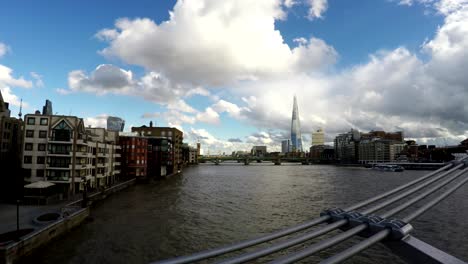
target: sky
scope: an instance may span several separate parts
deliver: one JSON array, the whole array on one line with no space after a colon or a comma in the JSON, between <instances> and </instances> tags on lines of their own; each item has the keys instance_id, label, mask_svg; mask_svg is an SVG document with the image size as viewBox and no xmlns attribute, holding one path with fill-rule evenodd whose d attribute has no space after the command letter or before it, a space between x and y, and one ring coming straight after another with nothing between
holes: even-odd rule
<instances>
[{"instance_id":1,"label":"sky","mask_svg":"<svg viewBox=\"0 0 468 264\"><path fill-rule=\"evenodd\" d=\"M311 132L319 128L324 128L327 142L332 142L334 137L353 128L365 132L372 130L403 131L406 138L416 139L420 144L452 145L468 138L468 0L362 0L358 1L328 0L176 0L158 1L144 0L124 1L52 1L17 0L0 3L0 88L3 98L10 103L13 115L17 115L21 98L23 102L23 115L41 109L46 99L53 101L53 113L83 117L87 126L104 127L107 116L117 116L126 120L126 131L132 126L148 125L151 120L158 126L175 126L183 131L185 141L192 144L200 140L204 154L248 150L254 145L267 145L269 151L279 151L282 140L289 138L292 112L293 96L297 95L304 146L310 148Z\"/></svg>"}]
</instances>

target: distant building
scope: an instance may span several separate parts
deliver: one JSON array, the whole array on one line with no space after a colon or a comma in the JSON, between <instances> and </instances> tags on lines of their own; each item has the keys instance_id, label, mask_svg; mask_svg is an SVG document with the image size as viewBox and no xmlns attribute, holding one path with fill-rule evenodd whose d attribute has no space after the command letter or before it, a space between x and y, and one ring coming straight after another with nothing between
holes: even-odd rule
<instances>
[{"instance_id":1,"label":"distant building","mask_svg":"<svg viewBox=\"0 0 468 264\"><path fill-rule=\"evenodd\" d=\"M156 148L160 147L172 152L170 154L171 162L166 165L172 167L167 170L172 172L176 172L182 168L183 162L182 144L183 138L183 132L176 128L166 127L154 127L151 121L149 127L144 125L140 127L132 127L131 130L133 132L137 132L139 136L153 138L166 139L166 141L156 140L152 140L148 143ZM166 156L164 157L169 157L167 153L158 153ZM165 163L165 161L161 161L158 157L158 161Z\"/></svg>"},{"instance_id":2,"label":"distant building","mask_svg":"<svg viewBox=\"0 0 468 264\"><path fill-rule=\"evenodd\" d=\"M300 120L297 101L296 96L294 96L293 105L292 117L291 126L291 140L290 145L291 147L290 152L303 152L302 143L301 128L300 124Z\"/></svg>"},{"instance_id":3,"label":"distant building","mask_svg":"<svg viewBox=\"0 0 468 264\"><path fill-rule=\"evenodd\" d=\"M267 147L265 146L254 146L251 151L251 155L257 157L262 157L266 156L267 152Z\"/></svg>"},{"instance_id":4,"label":"distant building","mask_svg":"<svg viewBox=\"0 0 468 264\"><path fill-rule=\"evenodd\" d=\"M336 137L334 141L335 157L337 161L344 163L354 163L358 161L358 146L360 139L360 134L358 130L351 129L351 131L346 133L340 134Z\"/></svg>"},{"instance_id":5,"label":"distant building","mask_svg":"<svg viewBox=\"0 0 468 264\"><path fill-rule=\"evenodd\" d=\"M282 154L286 154L286 153L290 152L290 141L288 138L287 140L283 140L282 143L281 152Z\"/></svg>"},{"instance_id":6,"label":"distant building","mask_svg":"<svg viewBox=\"0 0 468 264\"><path fill-rule=\"evenodd\" d=\"M385 139L374 138L376 139L368 139L362 140L359 144L359 163L380 162L388 162L396 160L397 157L404 149L407 144L396 141Z\"/></svg>"},{"instance_id":7,"label":"distant building","mask_svg":"<svg viewBox=\"0 0 468 264\"><path fill-rule=\"evenodd\" d=\"M44 106L43 105L42 115L53 115L52 103L51 101L47 99Z\"/></svg>"},{"instance_id":8,"label":"distant building","mask_svg":"<svg viewBox=\"0 0 468 264\"><path fill-rule=\"evenodd\" d=\"M312 146L320 145L324 145L325 144L324 133L323 129L321 128L318 129L318 130L312 133Z\"/></svg>"},{"instance_id":9,"label":"distant building","mask_svg":"<svg viewBox=\"0 0 468 264\"><path fill-rule=\"evenodd\" d=\"M333 155L329 156L330 150L334 150L332 146L324 145L314 145L310 147L310 149L309 156L312 162L321 163L329 163L333 161L334 160L334 156ZM332 155L335 151L331 151L333 152ZM327 151L327 152L324 151L328 150Z\"/></svg>"},{"instance_id":10,"label":"distant building","mask_svg":"<svg viewBox=\"0 0 468 264\"><path fill-rule=\"evenodd\" d=\"M107 130L110 131L119 132L123 132L125 124L125 121L122 119L118 117L109 116L107 119Z\"/></svg>"},{"instance_id":11,"label":"distant building","mask_svg":"<svg viewBox=\"0 0 468 264\"><path fill-rule=\"evenodd\" d=\"M198 164L198 150L197 148L189 147L189 162L187 163L192 164Z\"/></svg>"}]
</instances>

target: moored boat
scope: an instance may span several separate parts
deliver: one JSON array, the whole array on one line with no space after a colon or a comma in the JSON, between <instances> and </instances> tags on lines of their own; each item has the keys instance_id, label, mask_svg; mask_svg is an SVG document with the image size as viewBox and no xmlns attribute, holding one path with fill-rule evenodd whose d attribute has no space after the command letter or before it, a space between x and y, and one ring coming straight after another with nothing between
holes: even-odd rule
<instances>
[{"instance_id":1,"label":"moored boat","mask_svg":"<svg viewBox=\"0 0 468 264\"><path fill-rule=\"evenodd\" d=\"M374 164L372 167L373 170L386 171L396 172L400 172L404 171L404 168L401 166L393 164Z\"/></svg>"}]
</instances>

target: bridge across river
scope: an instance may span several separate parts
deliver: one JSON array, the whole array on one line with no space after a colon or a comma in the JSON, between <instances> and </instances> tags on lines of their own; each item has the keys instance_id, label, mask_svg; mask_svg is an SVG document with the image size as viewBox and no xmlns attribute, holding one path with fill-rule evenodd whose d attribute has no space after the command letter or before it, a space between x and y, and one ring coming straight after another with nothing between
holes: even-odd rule
<instances>
[{"instance_id":1,"label":"bridge across river","mask_svg":"<svg viewBox=\"0 0 468 264\"><path fill-rule=\"evenodd\" d=\"M411 263L466 263L418 239L410 233L413 229L411 222L454 192L468 181L468 159L464 157L428 174L391 190L345 208L330 208L323 210L319 218L263 236L222 247L172 259L155 262L161 264L171 264L190 263L200 261L206 261L212 258L226 255L228 256L217 263L227 264L248 262L304 243L340 228L342 233L326 238L292 253L286 254L270 262L275 264L290 263L302 260L327 248L335 246L352 237L357 236L365 237L365 239L346 249L322 261L321 263L338 263L380 242L389 248L396 254ZM247 249L265 243L269 243L263 247L254 249L248 252L232 256L234 252L243 249ZM394 215L404 211L408 213L400 219L395 219ZM287 236L293 237L275 243L275 240ZM309 230L294 237L299 231ZM395 204L400 201L404 202Z\"/></svg>"},{"instance_id":2,"label":"bridge across river","mask_svg":"<svg viewBox=\"0 0 468 264\"><path fill-rule=\"evenodd\" d=\"M243 157L221 156L217 157L203 157L199 159L199 162L202 163L210 162L216 165L220 165L221 163L228 162L232 162L243 163L244 165L248 165L255 162L258 163L267 162L271 162L276 165L281 165L282 162L288 162L301 163L305 165L311 164L311 159L307 157L263 157L247 156Z\"/></svg>"}]
</instances>

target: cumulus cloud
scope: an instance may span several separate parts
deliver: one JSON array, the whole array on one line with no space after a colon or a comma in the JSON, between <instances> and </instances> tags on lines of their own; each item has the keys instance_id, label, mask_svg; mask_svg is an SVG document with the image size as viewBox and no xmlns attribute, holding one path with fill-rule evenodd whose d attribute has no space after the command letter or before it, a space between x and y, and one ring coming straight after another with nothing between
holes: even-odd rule
<instances>
[{"instance_id":1,"label":"cumulus cloud","mask_svg":"<svg viewBox=\"0 0 468 264\"><path fill-rule=\"evenodd\" d=\"M284 19L281 0L260 0L256 1L244 0L229 1L207 0L198 1L178 1L170 14L170 19L159 24L147 18L130 19L124 18L117 20L113 29L102 29L96 36L110 44L100 52L106 56L119 58L127 63L140 65L151 71L159 72L170 79L200 85L216 86L240 80L254 80L261 77L299 72L310 72L323 67L335 61L336 52L322 40L311 38L297 47L291 48L285 43L281 34L275 27L275 20ZM313 1L314 14L320 15L324 10L325 1ZM293 3L288 0L287 5Z\"/></svg>"},{"instance_id":2,"label":"cumulus cloud","mask_svg":"<svg viewBox=\"0 0 468 264\"><path fill-rule=\"evenodd\" d=\"M323 13L328 9L328 0L308 0L310 6L308 14L308 18L312 20L317 18L321 18L323 17Z\"/></svg>"},{"instance_id":3,"label":"cumulus cloud","mask_svg":"<svg viewBox=\"0 0 468 264\"><path fill-rule=\"evenodd\" d=\"M32 82L24 79L23 77L15 78L12 75L13 70L10 68L0 64L0 85L7 86L29 88L33 87Z\"/></svg>"},{"instance_id":4,"label":"cumulus cloud","mask_svg":"<svg viewBox=\"0 0 468 264\"><path fill-rule=\"evenodd\" d=\"M11 88L6 86L2 87L0 85L0 88L1 94L5 102L7 102L11 105L18 107L20 106L21 102L20 98L12 92ZM29 107L28 103L24 102L22 104L23 108L27 108Z\"/></svg>"},{"instance_id":5,"label":"cumulus cloud","mask_svg":"<svg viewBox=\"0 0 468 264\"><path fill-rule=\"evenodd\" d=\"M135 78L131 71L122 69L114 65L108 64L102 64L89 74L81 70L76 70L69 73L68 80L69 89L56 89L59 94L67 94L75 92L87 92L102 95L111 93L113 94L139 96L147 100L167 106L168 109L174 109L186 112L193 113L197 111L187 104L182 98L192 96L197 94L205 96L210 95L209 91L201 87L176 83L155 72L149 72L140 78Z\"/></svg>"}]
</instances>

